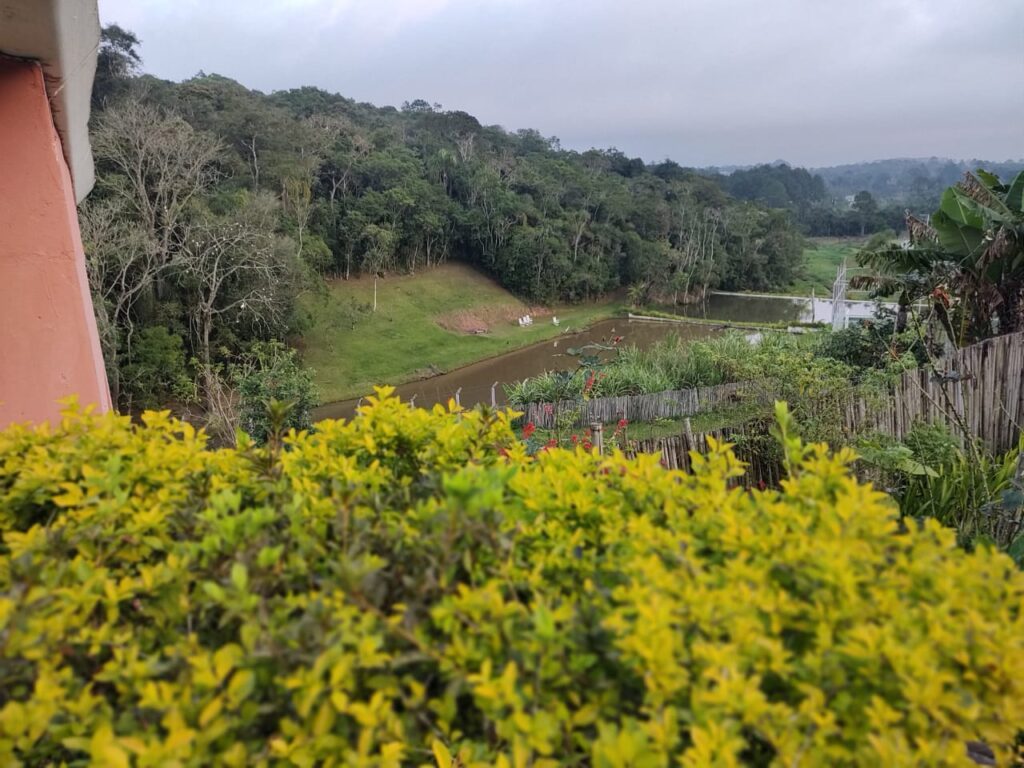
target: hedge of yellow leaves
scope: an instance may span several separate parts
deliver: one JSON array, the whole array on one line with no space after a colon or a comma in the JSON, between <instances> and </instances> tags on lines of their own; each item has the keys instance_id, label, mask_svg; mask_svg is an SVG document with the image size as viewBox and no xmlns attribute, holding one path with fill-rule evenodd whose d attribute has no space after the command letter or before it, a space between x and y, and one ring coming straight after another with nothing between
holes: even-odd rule
<instances>
[{"instance_id":1,"label":"hedge of yellow leaves","mask_svg":"<svg viewBox=\"0 0 1024 768\"><path fill-rule=\"evenodd\" d=\"M902 529L887 498L850 478L841 456L788 441L793 477L781 492L748 492L726 484L742 468L725 446L698 462L693 476L661 469L655 456L630 460L557 450L526 458L503 415L414 410L383 393L352 422L322 422L317 433L292 435L282 447L209 450L202 435L163 414L148 413L144 426L70 410L53 430L12 428L0 435L0 764L136 766L298 765L407 766L916 766L965 764L969 739L991 745L1005 766L1024 713L1024 578L1004 555L957 550L952 533L930 523Z\"/></svg>"}]
</instances>

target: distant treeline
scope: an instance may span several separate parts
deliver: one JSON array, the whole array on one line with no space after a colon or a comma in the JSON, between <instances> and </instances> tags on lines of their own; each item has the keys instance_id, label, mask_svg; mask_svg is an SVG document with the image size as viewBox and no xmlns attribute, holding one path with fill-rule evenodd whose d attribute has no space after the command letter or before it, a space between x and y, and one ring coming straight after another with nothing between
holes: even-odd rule
<instances>
[{"instance_id":1,"label":"distant treeline","mask_svg":"<svg viewBox=\"0 0 1024 768\"><path fill-rule=\"evenodd\" d=\"M821 177L832 194L837 197L851 196L861 191L867 191L881 203L896 203L915 212L930 212L936 208L944 190L960 181L966 171L974 172L981 168L1004 178L1012 178L1024 168L1024 160L997 162L977 159L959 160L932 157L915 159L891 159L813 169L813 173Z\"/></svg>"},{"instance_id":2,"label":"distant treeline","mask_svg":"<svg viewBox=\"0 0 1024 768\"><path fill-rule=\"evenodd\" d=\"M886 160L809 170L780 163L737 169L726 175L713 169L704 172L733 197L754 202L770 208L787 210L804 233L813 236L858 236L890 229L899 231L903 226L906 212L926 213L935 209L944 190L961 179L965 172L985 168L1001 176L1010 177L1024 168L1024 161L997 163L979 160L961 161L932 158Z\"/></svg>"}]
</instances>

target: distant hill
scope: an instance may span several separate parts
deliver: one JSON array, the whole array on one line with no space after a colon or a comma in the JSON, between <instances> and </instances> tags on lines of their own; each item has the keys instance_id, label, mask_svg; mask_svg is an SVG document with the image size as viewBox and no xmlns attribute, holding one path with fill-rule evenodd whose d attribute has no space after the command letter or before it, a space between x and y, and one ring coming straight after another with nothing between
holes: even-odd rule
<instances>
[{"instance_id":1,"label":"distant hill","mask_svg":"<svg viewBox=\"0 0 1024 768\"><path fill-rule=\"evenodd\" d=\"M943 191L960 180L965 172L984 169L1008 180L1024 169L1024 160L994 161L976 159L964 160L932 157L928 158L899 158L815 168L792 166L782 161L752 166L722 166L700 169L698 173L716 181L720 187L734 197L768 207L787 209L802 229L812 235L860 235L883 229L899 229L903 223L905 210L928 214L937 208ZM871 199L855 212L853 198L862 191L870 192Z\"/></svg>"},{"instance_id":2,"label":"distant hill","mask_svg":"<svg viewBox=\"0 0 1024 768\"><path fill-rule=\"evenodd\" d=\"M973 171L982 168L1005 178L1010 177L1024 169L1024 160L993 161L976 159L964 160L932 157L928 158L899 158L810 169L810 173L822 177L833 197L843 197L853 195L862 190L868 191L880 202L889 202L927 210L936 206L943 190L958 181L965 171Z\"/></svg>"}]
</instances>

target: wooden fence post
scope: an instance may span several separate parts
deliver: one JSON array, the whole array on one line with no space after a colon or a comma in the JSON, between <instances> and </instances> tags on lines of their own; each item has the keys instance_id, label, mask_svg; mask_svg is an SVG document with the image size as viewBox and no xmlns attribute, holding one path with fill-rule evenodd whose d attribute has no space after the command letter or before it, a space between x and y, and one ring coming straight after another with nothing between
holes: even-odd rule
<instances>
[{"instance_id":1,"label":"wooden fence post","mask_svg":"<svg viewBox=\"0 0 1024 768\"><path fill-rule=\"evenodd\" d=\"M491 404L492 408L496 407L496 388L500 382L495 381L492 385L491 390Z\"/></svg>"},{"instance_id":2,"label":"wooden fence post","mask_svg":"<svg viewBox=\"0 0 1024 768\"><path fill-rule=\"evenodd\" d=\"M597 451L599 455L603 455L603 426L601 422L592 422L591 424L592 442L593 446Z\"/></svg>"}]
</instances>

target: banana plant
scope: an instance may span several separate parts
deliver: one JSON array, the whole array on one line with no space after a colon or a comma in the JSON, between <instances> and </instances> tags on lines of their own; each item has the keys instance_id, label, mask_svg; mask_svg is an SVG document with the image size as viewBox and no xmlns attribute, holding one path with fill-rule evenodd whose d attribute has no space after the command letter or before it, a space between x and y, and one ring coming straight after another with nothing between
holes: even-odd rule
<instances>
[{"instance_id":1,"label":"banana plant","mask_svg":"<svg viewBox=\"0 0 1024 768\"><path fill-rule=\"evenodd\" d=\"M872 268L875 274L858 279L858 287L871 287L877 295L895 295L904 310L920 299L928 299L936 317L955 347L992 336L1024 329L1024 171L1006 185L995 175L979 169L976 174L966 173L961 181L944 192L939 207L927 222L907 213L909 240L906 244L883 244L859 253L860 264Z\"/></svg>"}]
</instances>

